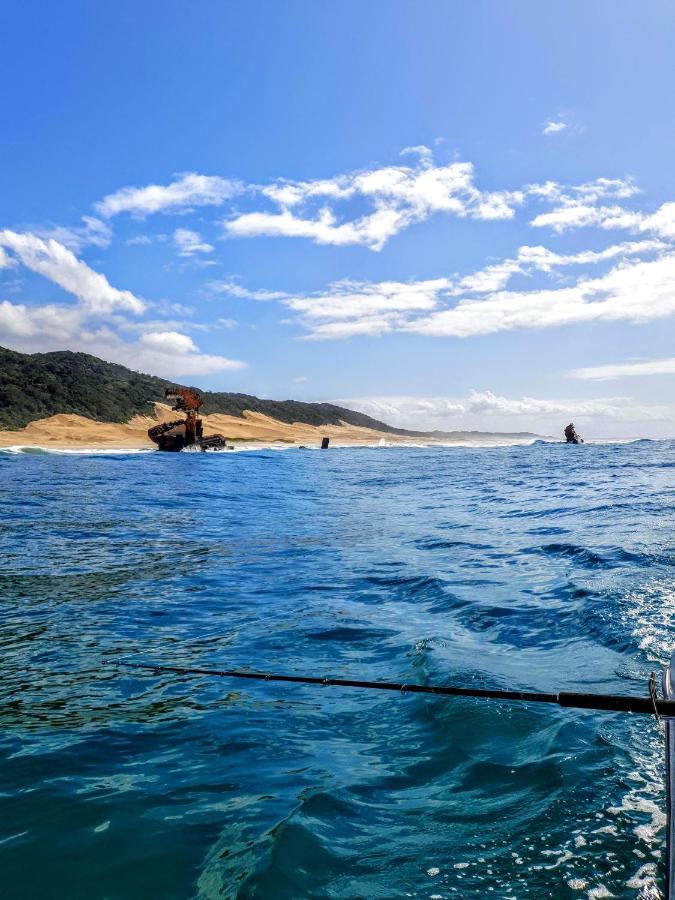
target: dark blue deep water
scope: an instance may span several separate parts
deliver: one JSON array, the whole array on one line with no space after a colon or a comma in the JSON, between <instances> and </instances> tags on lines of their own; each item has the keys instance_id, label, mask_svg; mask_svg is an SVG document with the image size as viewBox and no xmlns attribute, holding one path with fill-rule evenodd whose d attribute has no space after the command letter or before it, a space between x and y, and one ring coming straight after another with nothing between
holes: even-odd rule
<instances>
[{"instance_id":1,"label":"dark blue deep water","mask_svg":"<svg viewBox=\"0 0 675 900\"><path fill-rule=\"evenodd\" d=\"M5 900L169 900L231 898L659 897L664 846L661 732L654 719L518 705L132 672L117 666L116 659L253 668L328 676L548 690L557 689L645 693L648 673L666 661L671 651L675 561L675 443L570 447L550 444L492 449L417 448L191 454L83 455L0 452L0 693L0 893Z\"/></svg>"}]
</instances>

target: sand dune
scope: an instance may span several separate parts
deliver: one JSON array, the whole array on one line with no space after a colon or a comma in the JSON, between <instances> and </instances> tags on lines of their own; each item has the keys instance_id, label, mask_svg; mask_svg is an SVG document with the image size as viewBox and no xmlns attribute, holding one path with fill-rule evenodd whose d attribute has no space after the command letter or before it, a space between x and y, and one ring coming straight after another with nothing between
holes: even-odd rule
<instances>
[{"instance_id":1,"label":"sand dune","mask_svg":"<svg viewBox=\"0 0 675 900\"><path fill-rule=\"evenodd\" d=\"M0 431L0 447L21 446L61 449L80 448L135 449L152 448L156 446L147 436L147 429L158 423L182 417L168 406L157 403L155 417L136 416L125 424L101 423L73 414L60 414L33 422L20 431ZM244 419L221 414L203 416L204 434L220 433L238 445L280 443L313 446L319 445L323 436L330 437L332 445L370 445L378 443L383 436L388 442L405 442L405 437L345 424L341 425L312 426L300 423L288 424L256 412L244 412Z\"/></svg>"},{"instance_id":2,"label":"sand dune","mask_svg":"<svg viewBox=\"0 0 675 900\"><path fill-rule=\"evenodd\" d=\"M531 443L536 435L514 435L494 433L475 433L459 432L438 437L417 437L380 431L348 424L315 426L299 423L288 424L257 412L245 411L243 418L221 414L203 415L204 434L221 433L238 448L269 446L296 446L319 447L323 437L329 437L331 446L376 446L383 440L389 445L405 445L498 446ZM16 431L0 431L0 447L31 447L60 450L108 449L113 450L156 449L156 445L147 437L147 429L161 422L183 418L166 404L155 403L155 416L137 416L124 424L97 422L75 414L61 414L31 422L26 428Z\"/></svg>"}]
</instances>

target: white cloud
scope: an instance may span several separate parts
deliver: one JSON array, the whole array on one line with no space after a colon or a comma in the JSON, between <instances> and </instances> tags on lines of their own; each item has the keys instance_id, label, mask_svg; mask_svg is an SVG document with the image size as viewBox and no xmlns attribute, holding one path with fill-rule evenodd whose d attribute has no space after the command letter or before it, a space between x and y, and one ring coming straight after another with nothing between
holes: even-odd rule
<instances>
[{"instance_id":1,"label":"white cloud","mask_svg":"<svg viewBox=\"0 0 675 900\"><path fill-rule=\"evenodd\" d=\"M433 153L431 149L425 145L417 145L415 146L410 146L403 149L400 153L401 156L410 155L414 155L418 156L421 162L425 165L429 166L433 165Z\"/></svg>"},{"instance_id":2,"label":"white cloud","mask_svg":"<svg viewBox=\"0 0 675 900\"><path fill-rule=\"evenodd\" d=\"M169 310L177 315L190 317L195 314L195 309L190 306L174 302L169 304Z\"/></svg>"},{"instance_id":3,"label":"white cloud","mask_svg":"<svg viewBox=\"0 0 675 900\"><path fill-rule=\"evenodd\" d=\"M82 309L51 305L36 307L0 301L0 345L9 346L24 352L42 352L67 349L89 353L107 360L120 363L136 371L171 377L205 374L240 369L246 366L244 362L217 355L203 354L188 335L170 331L145 333L136 341L125 341L109 327L101 327L95 330L87 329Z\"/></svg>"},{"instance_id":4,"label":"white cloud","mask_svg":"<svg viewBox=\"0 0 675 900\"><path fill-rule=\"evenodd\" d=\"M308 238L316 243L343 246L357 244L378 251L401 230L437 212L483 220L510 219L525 196L522 191L482 191L474 184L474 169L472 163L458 162L443 166L434 165L430 148L419 146L403 151L419 156L415 166L388 166L339 175L332 178L309 181L281 180L259 189L260 194L274 202L279 209L273 212L261 211L247 212L233 216L222 223L227 237L279 236ZM335 207L338 202L347 200L368 206L366 213L339 218Z\"/></svg>"},{"instance_id":5,"label":"white cloud","mask_svg":"<svg viewBox=\"0 0 675 900\"><path fill-rule=\"evenodd\" d=\"M165 331L161 332L150 332L142 335L140 341L144 346L170 354L173 353L181 355L197 351L197 347L189 336L173 331Z\"/></svg>"},{"instance_id":6,"label":"white cloud","mask_svg":"<svg viewBox=\"0 0 675 900\"><path fill-rule=\"evenodd\" d=\"M175 230L173 236L174 243L178 249L179 255L188 257L198 253L210 253L215 249L212 245L202 241L201 237L198 232L187 229L181 228Z\"/></svg>"},{"instance_id":7,"label":"white cloud","mask_svg":"<svg viewBox=\"0 0 675 900\"><path fill-rule=\"evenodd\" d=\"M377 284L343 281L332 284L330 294L306 297L291 297L284 301L285 305L309 319L346 319L392 312L431 310L436 308L438 291L447 284L446 278L419 282L406 283L396 282L382 282Z\"/></svg>"},{"instance_id":8,"label":"white cloud","mask_svg":"<svg viewBox=\"0 0 675 900\"><path fill-rule=\"evenodd\" d=\"M189 336L173 331L143 333L136 344L124 344L110 336L101 356L124 363L134 369L172 377L236 370L246 367L244 362L217 355L203 354Z\"/></svg>"},{"instance_id":9,"label":"white cloud","mask_svg":"<svg viewBox=\"0 0 675 900\"><path fill-rule=\"evenodd\" d=\"M250 290L240 285L234 276L227 279L210 281L206 286L207 290L212 293L229 295L241 299L250 299L260 301L282 300L288 297L287 293L279 291L259 290Z\"/></svg>"},{"instance_id":10,"label":"white cloud","mask_svg":"<svg viewBox=\"0 0 675 900\"><path fill-rule=\"evenodd\" d=\"M545 123L542 132L542 134L549 136L567 130L568 126L563 120L550 120Z\"/></svg>"},{"instance_id":11,"label":"white cloud","mask_svg":"<svg viewBox=\"0 0 675 900\"><path fill-rule=\"evenodd\" d=\"M381 250L386 242L405 226L407 217L404 213L390 208L383 208L374 213L351 222L339 224L331 210L327 208L320 211L316 219L307 219L298 217L288 210L278 213L252 213L244 214L224 223L225 231L229 237L253 237L264 236L299 237L308 238L318 244L341 246L356 244L363 244L374 250Z\"/></svg>"},{"instance_id":12,"label":"white cloud","mask_svg":"<svg viewBox=\"0 0 675 900\"><path fill-rule=\"evenodd\" d=\"M146 305L129 291L117 289L111 286L105 276L92 270L87 264L80 260L68 249L54 239L44 240L31 233L19 233L3 229L0 233L0 246L10 250L25 267L45 277L76 297L91 314L105 314L117 310L124 310L137 314L144 311Z\"/></svg>"},{"instance_id":13,"label":"white cloud","mask_svg":"<svg viewBox=\"0 0 675 900\"><path fill-rule=\"evenodd\" d=\"M39 237L46 240L53 239L66 247L75 253L79 253L85 246L94 246L100 248L105 248L109 246L112 240L112 230L108 224L93 216L82 216L83 225L78 227L56 226L35 230L35 234Z\"/></svg>"},{"instance_id":14,"label":"white cloud","mask_svg":"<svg viewBox=\"0 0 675 900\"><path fill-rule=\"evenodd\" d=\"M565 204L549 212L537 215L530 224L535 227L550 227L558 233L574 228L598 226L603 229L616 229L638 227L642 217L638 214L630 212L619 206L595 206L580 202Z\"/></svg>"},{"instance_id":15,"label":"white cloud","mask_svg":"<svg viewBox=\"0 0 675 900\"><path fill-rule=\"evenodd\" d=\"M309 331L308 339L334 339L401 331L463 337L522 327L543 327L571 322L605 319L626 319L641 321L666 315L675 310L672 303L664 293L675 262L672 254L653 261L627 262L634 255L644 256L665 250L669 246L658 240L628 241L597 250L560 255L542 246L521 246L514 258L501 261L469 275L412 282L356 282L345 280L331 284L327 291L304 295L280 295L281 303L299 315L301 324ZM618 258L623 261L611 272L597 279L579 278L576 284L566 288L547 288L534 291L504 291L505 286L514 275L550 274L561 267L592 265ZM454 306L449 306L450 298L458 298ZM275 292L261 292L272 298ZM631 295L640 290L637 300Z\"/></svg>"},{"instance_id":16,"label":"white cloud","mask_svg":"<svg viewBox=\"0 0 675 900\"><path fill-rule=\"evenodd\" d=\"M185 211L198 206L219 206L242 190L242 185L237 181L217 176L208 176L189 172L177 176L176 180L167 185L152 184L142 187L125 187L105 197L94 206L105 219L126 211L139 219L160 212L172 212Z\"/></svg>"},{"instance_id":17,"label":"white cloud","mask_svg":"<svg viewBox=\"0 0 675 900\"><path fill-rule=\"evenodd\" d=\"M580 279L574 286L555 289L544 289L527 292L497 292L481 300L463 299L454 307L408 323L405 330L427 335L464 337L522 328L542 328L582 322L624 320L640 323L675 314L675 291L672 286L675 275L675 253L670 253L652 261L620 264L604 276L593 279Z\"/></svg>"},{"instance_id":18,"label":"white cloud","mask_svg":"<svg viewBox=\"0 0 675 900\"><path fill-rule=\"evenodd\" d=\"M345 338L357 335L373 335L399 329L404 325L409 314L431 311L437 307L439 291L449 283L445 278L419 282L382 282L377 284L354 282L347 280L332 284L328 293L305 296L288 297L283 300L284 305L300 315L302 322L310 331L309 339L326 339Z\"/></svg>"},{"instance_id":19,"label":"white cloud","mask_svg":"<svg viewBox=\"0 0 675 900\"><path fill-rule=\"evenodd\" d=\"M518 190L485 191L476 186L474 166L468 162L454 162L447 165L435 165L430 148L419 146L404 149L403 153L418 156L417 164L378 167L310 181L279 180L267 186L250 186L249 190L270 200L278 207L273 211L260 209L234 214L223 222L226 237L302 237L319 244L339 246L362 245L377 251L403 229L439 213L481 220L506 220L512 218L517 207L532 199L556 204L555 208L535 216L530 224L536 227L550 227L559 233L569 229L590 226L606 229L638 227L642 217L615 203L634 196L638 191L630 178L600 178L577 185L563 186L553 181L528 185ZM559 132L568 126L563 121L550 121L544 130L547 135ZM339 204L350 200L352 212L339 215Z\"/></svg>"},{"instance_id":20,"label":"white cloud","mask_svg":"<svg viewBox=\"0 0 675 900\"><path fill-rule=\"evenodd\" d=\"M663 204L651 215L646 215L642 217L639 225L640 230L653 232L664 238L669 239L675 238L675 202L670 201Z\"/></svg>"},{"instance_id":21,"label":"white cloud","mask_svg":"<svg viewBox=\"0 0 675 900\"><path fill-rule=\"evenodd\" d=\"M644 376L668 374L675 374L675 357L652 360L621 363L574 369L567 374L572 377L587 380L611 380L623 377Z\"/></svg>"},{"instance_id":22,"label":"white cloud","mask_svg":"<svg viewBox=\"0 0 675 900\"><path fill-rule=\"evenodd\" d=\"M638 228L642 219L642 214L633 212L615 203L602 205L601 201L627 200L640 192L631 178L617 179L599 178L595 180L574 186L564 187L554 182L548 182L543 185L531 185L525 190L528 195L557 204L551 211L538 214L529 222L533 227L550 227L559 234L571 229L585 227L598 227L606 230Z\"/></svg>"},{"instance_id":23,"label":"white cloud","mask_svg":"<svg viewBox=\"0 0 675 900\"><path fill-rule=\"evenodd\" d=\"M56 304L30 305L0 300L0 343L28 352L62 349L80 350L154 374L178 376L236 369L245 366L243 362L216 355L203 354L188 335L169 329L169 323L154 324L147 322L131 322L126 317L129 313L138 315L147 309L147 305L129 292L112 287L104 275L96 272L75 256L73 252L52 238L45 240L34 234L0 230L0 248L6 258L19 262L30 270L40 274L77 298L78 303L72 305ZM110 325L122 331L137 328L146 331L135 341L127 342ZM111 324L91 330L88 320L104 318Z\"/></svg>"},{"instance_id":24,"label":"white cloud","mask_svg":"<svg viewBox=\"0 0 675 900\"><path fill-rule=\"evenodd\" d=\"M222 223L225 237L250 238L263 236L304 238L321 245L343 246L360 245L379 252L397 233L436 214L487 221L512 219L517 208L533 199L556 206L533 217L532 226L553 228L558 234L575 227L640 228L645 216L625 209L616 202L633 197L638 191L630 178L600 178L578 185L564 186L552 181L512 190L484 190L477 185L473 163L456 161L445 165L435 164L431 148L421 145L403 149L402 155L416 157L408 164L378 166L311 180L278 179L267 185L246 184L227 178L185 172L168 185L152 184L141 187L123 187L94 205L104 219L127 211L138 219L157 212L186 212L197 206L218 206L238 194L255 206L232 213ZM656 218L642 229L675 235L675 215L663 209L660 223ZM208 251L209 245L198 239L180 248L184 256ZM558 133L569 126L560 118L545 123L544 134ZM79 239L76 234L64 235L67 245ZM264 208L265 201L270 201L273 208ZM147 238L141 236L130 241L139 242Z\"/></svg>"},{"instance_id":25,"label":"white cloud","mask_svg":"<svg viewBox=\"0 0 675 900\"><path fill-rule=\"evenodd\" d=\"M362 397L341 399L337 402L372 416L396 427L422 431L484 430L515 431L530 431L541 434L562 435L562 429L571 420L597 433L608 430L623 435L637 427L647 430L662 423L667 427L675 417L675 406L644 404L627 397L615 397L591 399L568 399L510 398L487 391L472 390L464 397L414 397L406 396Z\"/></svg>"},{"instance_id":26,"label":"white cloud","mask_svg":"<svg viewBox=\"0 0 675 900\"><path fill-rule=\"evenodd\" d=\"M599 205L601 201L630 199L639 192L631 178L619 179L598 178L596 180L564 188L553 181L542 185L531 185L525 190L528 195L559 204L553 210L536 215L529 223L535 227L550 227L559 234L574 228L589 227L599 227L603 229L633 228L638 226L642 217L615 203L611 205Z\"/></svg>"},{"instance_id":27,"label":"white cloud","mask_svg":"<svg viewBox=\"0 0 675 900\"><path fill-rule=\"evenodd\" d=\"M523 246L519 248L515 258L503 260L476 272L458 279L448 290L448 294L453 296L469 293L492 293L505 287L512 277L517 274L529 275L536 271L548 273L559 267L595 264L615 258L646 254L666 249L668 245L658 240L645 240L641 241L630 241L610 246L599 251L583 251L572 254L560 254L541 246Z\"/></svg>"},{"instance_id":28,"label":"white cloud","mask_svg":"<svg viewBox=\"0 0 675 900\"><path fill-rule=\"evenodd\" d=\"M376 336L390 332L396 329L403 321L402 317L392 314L368 315L356 319L316 323L312 325L310 334L306 336L306 340L344 339L356 336Z\"/></svg>"},{"instance_id":29,"label":"white cloud","mask_svg":"<svg viewBox=\"0 0 675 900\"><path fill-rule=\"evenodd\" d=\"M82 312L78 309L49 304L38 307L30 307L24 304L15 304L8 301L0 301L0 337L7 338L28 338L41 335L57 341L62 340L68 340L74 331L80 327L82 320Z\"/></svg>"}]
</instances>

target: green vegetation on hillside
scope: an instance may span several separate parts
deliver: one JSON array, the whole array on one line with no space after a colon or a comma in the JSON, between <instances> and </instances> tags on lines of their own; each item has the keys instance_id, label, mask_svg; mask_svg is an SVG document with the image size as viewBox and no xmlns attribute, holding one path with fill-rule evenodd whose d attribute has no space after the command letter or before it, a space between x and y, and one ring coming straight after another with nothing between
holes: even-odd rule
<instances>
[{"instance_id":1,"label":"green vegetation on hillside","mask_svg":"<svg viewBox=\"0 0 675 900\"><path fill-rule=\"evenodd\" d=\"M26 354L0 348L0 429L9 430L21 429L32 421L61 413L77 414L98 421L123 423L138 414L147 415L153 414L153 401L163 401L165 388L176 383L159 378L134 372L123 366L107 362L88 354L66 351ZM338 424L342 421L391 433L398 431L366 415L331 404L265 400L244 394L200 391L204 401L203 414L222 413L242 418L245 410L259 412L286 423L299 422L314 425Z\"/></svg>"},{"instance_id":2,"label":"green vegetation on hillside","mask_svg":"<svg viewBox=\"0 0 675 900\"><path fill-rule=\"evenodd\" d=\"M33 421L61 413L76 414L100 422L124 423L136 415L153 415L153 402L163 402L165 389L178 383L135 372L121 365L110 363L88 354L65 351L25 354L0 347L0 430L18 430ZM257 412L286 423L298 422L318 426L343 422L388 433L419 437L452 438L456 440L505 435L499 433L468 431L440 432L426 432L397 429L364 414L332 404L266 400L240 393L200 391L204 404L201 411L205 414L221 413L242 418L245 411ZM510 433L510 437L536 437L529 432Z\"/></svg>"}]
</instances>

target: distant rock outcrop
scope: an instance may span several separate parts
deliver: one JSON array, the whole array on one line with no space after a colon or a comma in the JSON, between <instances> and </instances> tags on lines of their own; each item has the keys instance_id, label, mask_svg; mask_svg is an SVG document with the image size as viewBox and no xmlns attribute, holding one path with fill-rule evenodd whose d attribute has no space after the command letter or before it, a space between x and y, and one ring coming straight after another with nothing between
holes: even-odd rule
<instances>
[{"instance_id":1,"label":"distant rock outcrop","mask_svg":"<svg viewBox=\"0 0 675 900\"><path fill-rule=\"evenodd\" d=\"M565 438L567 443L578 444L584 443L583 439L580 436L577 432L573 423L571 423L565 427L564 432Z\"/></svg>"}]
</instances>

